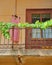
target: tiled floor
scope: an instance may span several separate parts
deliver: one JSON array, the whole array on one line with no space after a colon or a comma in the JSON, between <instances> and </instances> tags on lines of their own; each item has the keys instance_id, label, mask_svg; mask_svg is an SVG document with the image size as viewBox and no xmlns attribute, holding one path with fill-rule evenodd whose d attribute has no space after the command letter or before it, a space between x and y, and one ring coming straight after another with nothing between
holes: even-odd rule
<instances>
[{"instance_id":1,"label":"tiled floor","mask_svg":"<svg viewBox=\"0 0 52 65\"><path fill-rule=\"evenodd\" d=\"M17 58L18 57L11 56L7 55L9 56L0 56L0 65L52 65L52 56L47 57L49 56L46 57L44 56L39 57L41 56L22 56L22 64L20 64ZM16 61L17 59L17 63Z\"/></svg>"}]
</instances>

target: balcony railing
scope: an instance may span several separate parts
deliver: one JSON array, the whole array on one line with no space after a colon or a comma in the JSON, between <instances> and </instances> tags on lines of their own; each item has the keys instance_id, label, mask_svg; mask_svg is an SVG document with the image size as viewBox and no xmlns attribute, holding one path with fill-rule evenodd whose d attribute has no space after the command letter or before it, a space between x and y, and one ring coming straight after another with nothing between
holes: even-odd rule
<instances>
[{"instance_id":1,"label":"balcony railing","mask_svg":"<svg viewBox=\"0 0 52 65\"><path fill-rule=\"evenodd\" d=\"M44 46L45 43L43 44L40 43L40 44L28 44L26 46L29 47L29 49L27 49L25 48L25 43L23 43L23 41L22 41L22 36L24 36L22 35L23 30L25 30L26 28L21 28L19 29L20 30L20 34L21 36L20 37L21 38L20 41L19 41L20 43L17 43L16 44L11 39L7 39L3 36L3 34L0 32L0 53L2 53L5 54L5 52L7 52L6 54L11 51L10 50L12 50L12 52L11 53L18 54L19 53L19 54L23 54L23 55L39 55L39 54L41 55L39 52L41 52L42 54L44 54L44 55L48 53L48 50L39 50L39 49L38 50L34 48L34 49L30 48L34 46L41 46L42 48L46 47L46 45ZM51 50L49 51L49 54L52 54L51 52L50 52ZM43 40L44 42L47 42L45 40ZM10 30L14 28L11 28ZM37 41L35 38L35 41ZM39 39L38 42L39 42ZM10 32L10 31L9 31ZM13 33L12 33L13 34ZM42 40L41 40L42 41ZM20 53L19 52L20 52ZM45 53L44 53L45 52Z\"/></svg>"},{"instance_id":2,"label":"balcony railing","mask_svg":"<svg viewBox=\"0 0 52 65\"><path fill-rule=\"evenodd\" d=\"M13 49L14 48L15 50L24 48L25 49L25 43L24 44L22 38L23 35L22 35L22 30L25 30L26 28L21 28L19 30L20 31L20 34L21 36L20 37L21 38L20 41L19 41L20 43L15 43L11 39L7 39L3 36L3 34L0 32L0 49ZM43 49L44 45L46 46L46 44L42 44L40 43L40 44L28 44L26 45L27 47L31 47L31 46L42 46ZM10 30L13 30L14 31L14 28L11 28L9 31L10 32ZM44 42L47 42L45 40L43 40ZM38 41L35 39L35 42ZM12 35L14 36L13 33L11 34ZM41 41L42 41L42 40ZM48 45L49 46L49 45ZM51 47L52 47L52 46Z\"/></svg>"}]
</instances>

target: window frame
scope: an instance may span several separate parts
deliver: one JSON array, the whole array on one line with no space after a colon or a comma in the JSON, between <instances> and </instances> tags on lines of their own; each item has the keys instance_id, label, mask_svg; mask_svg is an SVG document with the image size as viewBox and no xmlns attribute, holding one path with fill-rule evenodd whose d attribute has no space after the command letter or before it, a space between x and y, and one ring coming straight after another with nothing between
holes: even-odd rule
<instances>
[{"instance_id":1,"label":"window frame","mask_svg":"<svg viewBox=\"0 0 52 65\"><path fill-rule=\"evenodd\" d=\"M44 49L42 48L46 49L46 46L49 46L49 49L52 48L51 45L52 47L52 38L37 38L39 39L35 38L32 38L32 34L31 36L32 32L31 34L32 30L31 28L26 28L25 31L25 48L28 49ZM36 14L37 12L37 14L41 13L45 13L45 10L47 14L48 13L50 12L51 16L52 19L52 9L51 8L47 8L41 9L43 8L40 9L26 9L26 22L31 23L32 23L32 17L31 19L32 16L31 15L35 13Z\"/></svg>"}]
</instances>

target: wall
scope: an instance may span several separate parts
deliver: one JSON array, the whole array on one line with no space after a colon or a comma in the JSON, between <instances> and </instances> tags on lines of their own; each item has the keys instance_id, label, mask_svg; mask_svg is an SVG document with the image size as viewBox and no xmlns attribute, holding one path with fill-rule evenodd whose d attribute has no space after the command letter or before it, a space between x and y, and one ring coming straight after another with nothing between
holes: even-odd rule
<instances>
[{"instance_id":1,"label":"wall","mask_svg":"<svg viewBox=\"0 0 52 65\"><path fill-rule=\"evenodd\" d=\"M15 13L15 0L0 0L0 21L5 21L6 22L10 21L11 15Z\"/></svg>"}]
</instances>

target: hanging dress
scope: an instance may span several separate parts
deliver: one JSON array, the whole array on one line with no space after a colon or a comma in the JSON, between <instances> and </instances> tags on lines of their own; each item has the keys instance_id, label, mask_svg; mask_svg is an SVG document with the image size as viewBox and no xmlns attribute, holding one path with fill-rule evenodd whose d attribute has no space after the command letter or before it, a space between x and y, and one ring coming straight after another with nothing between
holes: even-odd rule
<instances>
[{"instance_id":1,"label":"hanging dress","mask_svg":"<svg viewBox=\"0 0 52 65\"><path fill-rule=\"evenodd\" d=\"M12 27L11 31L10 29L10 34L12 41L12 42L17 43L19 42L19 29L15 27ZM13 16L11 22L15 24L18 24L19 22L19 18L16 18L16 20Z\"/></svg>"}]
</instances>

